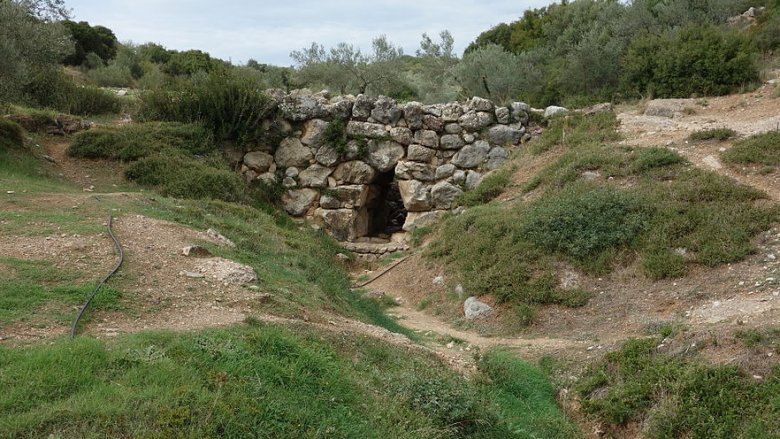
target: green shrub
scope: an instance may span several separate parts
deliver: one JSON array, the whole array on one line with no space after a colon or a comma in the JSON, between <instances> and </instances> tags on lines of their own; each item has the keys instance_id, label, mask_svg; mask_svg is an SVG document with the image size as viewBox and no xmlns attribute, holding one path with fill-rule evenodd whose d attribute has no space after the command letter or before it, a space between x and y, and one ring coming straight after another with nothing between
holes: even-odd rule
<instances>
[{"instance_id":1,"label":"green shrub","mask_svg":"<svg viewBox=\"0 0 780 439\"><path fill-rule=\"evenodd\" d=\"M737 136L737 132L732 129L723 127L721 128L716 128L712 129L695 131L687 138L691 141L697 141L716 140L721 141L729 139Z\"/></svg>"},{"instance_id":2,"label":"green shrub","mask_svg":"<svg viewBox=\"0 0 780 439\"><path fill-rule=\"evenodd\" d=\"M638 37L630 44L623 61L623 88L629 96L649 96L666 98L679 97L689 97L693 95L721 95L731 93L746 85L755 83L759 80L758 70L754 61L754 51L745 37L734 31L724 31L712 25L688 24L680 29L668 31L661 35L649 34Z\"/></svg>"},{"instance_id":3,"label":"green shrub","mask_svg":"<svg viewBox=\"0 0 780 439\"><path fill-rule=\"evenodd\" d=\"M474 389L457 379L442 379L442 377L420 371L413 375L407 376L405 381L401 382L396 391L406 402L412 410L416 411L436 420L441 424L458 433L465 434L476 431L480 426L496 421L490 418L485 406L485 401L480 401Z\"/></svg>"},{"instance_id":4,"label":"green shrub","mask_svg":"<svg viewBox=\"0 0 780 439\"><path fill-rule=\"evenodd\" d=\"M510 182L511 170L502 169L491 173L484 177L477 187L470 191L465 192L459 199L460 204L471 207L487 203L500 195L505 189Z\"/></svg>"},{"instance_id":5,"label":"green shrub","mask_svg":"<svg viewBox=\"0 0 780 439\"><path fill-rule=\"evenodd\" d=\"M20 125L12 121L0 117L0 149L6 149L21 148L24 144L24 130Z\"/></svg>"},{"instance_id":6,"label":"green shrub","mask_svg":"<svg viewBox=\"0 0 780 439\"><path fill-rule=\"evenodd\" d=\"M215 72L205 76L197 76L190 79L179 78L164 88L146 91L141 96L141 102L137 117L143 121L151 121L155 120L190 123L200 123L212 130L218 139L235 139L241 141L250 141L258 138L260 123L270 111L268 98L260 88L262 84L248 76L227 72Z\"/></svg>"},{"instance_id":7,"label":"green shrub","mask_svg":"<svg viewBox=\"0 0 780 439\"><path fill-rule=\"evenodd\" d=\"M91 115L119 113L122 109L123 100L112 93L93 86L81 86L76 84L61 71L48 71L36 75L25 88L25 92L29 100L36 105L75 115Z\"/></svg>"},{"instance_id":8,"label":"green shrub","mask_svg":"<svg viewBox=\"0 0 780 439\"><path fill-rule=\"evenodd\" d=\"M340 154L344 155L347 151L347 146L349 138L346 132L346 121L342 118L336 118L330 122L329 122L322 135L323 143L328 145Z\"/></svg>"},{"instance_id":9,"label":"green shrub","mask_svg":"<svg viewBox=\"0 0 780 439\"><path fill-rule=\"evenodd\" d=\"M780 410L776 403L776 396L780 389L780 369L776 368L770 375L762 380L755 379L733 366L709 366L695 359L667 356L655 347L661 340L653 338L641 340L630 340L618 351L610 352L602 362L592 367L580 381L578 389L583 398L584 411L613 426L622 426L631 421L642 421L647 427L645 433L647 437L656 438L686 437L697 438L777 437L780 433L776 420Z\"/></svg>"},{"instance_id":10,"label":"green shrub","mask_svg":"<svg viewBox=\"0 0 780 439\"><path fill-rule=\"evenodd\" d=\"M182 198L199 199L212 199L228 201L241 201L245 199L246 187L238 174L228 169L221 169L210 165L203 160L181 155L161 155L157 154L143 158L129 165L125 172L125 176L130 180L146 186L152 186L159 190L163 195Z\"/></svg>"},{"instance_id":11,"label":"green shrub","mask_svg":"<svg viewBox=\"0 0 780 439\"><path fill-rule=\"evenodd\" d=\"M585 187L561 192L542 199L529 207L522 230L527 239L546 251L558 252L581 262L597 256L605 250L629 244L647 227L648 213L636 199L621 191L607 188Z\"/></svg>"},{"instance_id":12,"label":"green shrub","mask_svg":"<svg viewBox=\"0 0 780 439\"><path fill-rule=\"evenodd\" d=\"M107 128L97 128L77 134L71 144L66 151L69 156L73 157L109 159L127 161L137 160L155 153L169 150L173 153L184 152L194 155L209 154L217 149L210 131L198 124L167 123L143 123Z\"/></svg>"},{"instance_id":13,"label":"green shrub","mask_svg":"<svg viewBox=\"0 0 780 439\"><path fill-rule=\"evenodd\" d=\"M641 174L653 169L666 167L684 163L687 161L677 153L666 148L647 148L639 151L631 166L632 173Z\"/></svg>"},{"instance_id":14,"label":"green shrub","mask_svg":"<svg viewBox=\"0 0 780 439\"><path fill-rule=\"evenodd\" d=\"M762 134L758 134L736 142L733 147L722 153L723 160L729 163L736 164L744 164L774 166L780 165L780 131L774 131Z\"/></svg>"},{"instance_id":15,"label":"green shrub","mask_svg":"<svg viewBox=\"0 0 780 439\"><path fill-rule=\"evenodd\" d=\"M651 279L658 280L668 278L682 277L687 273L688 269L687 262L683 256L667 248L662 248L647 253L643 256L641 261L643 273Z\"/></svg>"},{"instance_id":16,"label":"green shrub","mask_svg":"<svg viewBox=\"0 0 780 439\"><path fill-rule=\"evenodd\" d=\"M91 82L100 87L130 87L133 83L133 77L130 68L117 66L117 65L111 65L87 71L87 76Z\"/></svg>"}]
</instances>

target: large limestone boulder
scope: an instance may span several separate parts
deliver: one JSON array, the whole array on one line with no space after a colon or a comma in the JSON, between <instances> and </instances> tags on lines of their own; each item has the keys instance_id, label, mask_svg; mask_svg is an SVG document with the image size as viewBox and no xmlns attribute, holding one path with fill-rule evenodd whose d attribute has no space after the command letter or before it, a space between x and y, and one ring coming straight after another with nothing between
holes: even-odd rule
<instances>
[{"instance_id":1,"label":"large limestone boulder","mask_svg":"<svg viewBox=\"0 0 780 439\"><path fill-rule=\"evenodd\" d=\"M366 120L371 116L371 112L374 107L374 100L366 95L360 94L355 98L352 108L352 118L359 120Z\"/></svg>"},{"instance_id":2,"label":"large limestone boulder","mask_svg":"<svg viewBox=\"0 0 780 439\"><path fill-rule=\"evenodd\" d=\"M435 150L421 145L413 144L408 147L407 156L407 160L428 163L435 157Z\"/></svg>"},{"instance_id":3,"label":"large limestone boulder","mask_svg":"<svg viewBox=\"0 0 780 439\"><path fill-rule=\"evenodd\" d=\"M462 116L463 112L462 106L458 103L452 102L445 105L442 109L442 118L444 122L456 122Z\"/></svg>"},{"instance_id":4,"label":"large limestone boulder","mask_svg":"<svg viewBox=\"0 0 780 439\"><path fill-rule=\"evenodd\" d=\"M364 162L356 160L342 163L338 166L332 176L339 182L350 184L368 184L372 182L376 175L376 171L371 166Z\"/></svg>"},{"instance_id":5,"label":"large limestone boulder","mask_svg":"<svg viewBox=\"0 0 780 439\"><path fill-rule=\"evenodd\" d=\"M431 130L437 132L443 132L445 123L442 118L431 115L423 115L423 128L427 130Z\"/></svg>"},{"instance_id":6,"label":"large limestone boulder","mask_svg":"<svg viewBox=\"0 0 780 439\"><path fill-rule=\"evenodd\" d=\"M471 190L477 187L481 181L483 177L481 173L472 170L468 170L466 174L465 182L463 184L466 190Z\"/></svg>"},{"instance_id":7,"label":"large limestone boulder","mask_svg":"<svg viewBox=\"0 0 780 439\"><path fill-rule=\"evenodd\" d=\"M369 141L368 154L366 161L380 172L386 172L393 169L401 158L405 156L405 151L402 145L393 141L378 140L380 141Z\"/></svg>"},{"instance_id":8,"label":"large limestone boulder","mask_svg":"<svg viewBox=\"0 0 780 439\"><path fill-rule=\"evenodd\" d=\"M489 170L493 170L497 169L501 166L508 160L509 156L509 152L505 148L501 147L494 147L489 151L488 156L488 160L485 167Z\"/></svg>"},{"instance_id":9,"label":"large limestone boulder","mask_svg":"<svg viewBox=\"0 0 780 439\"><path fill-rule=\"evenodd\" d=\"M466 318L470 320L487 317L491 315L495 312L493 308L487 304L478 300L476 297L469 297L464 303L464 314Z\"/></svg>"},{"instance_id":10,"label":"large limestone boulder","mask_svg":"<svg viewBox=\"0 0 780 439\"><path fill-rule=\"evenodd\" d=\"M474 96L469 102L468 107L473 110L480 112L490 112L494 111L495 106L492 101L479 97Z\"/></svg>"},{"instance_id":11,"label":"large limestone boulder","mask_svg":"<svg viewBox=\"0 0 780 439\"><path fill-rule=\"evenodd\" d=\"M340 157L340 153L336 149L329 145L322 145L317 151L315 155L315 160L320 164L324 166L329 167L333 166L339 161Z\"/></svg>"},{"instance_id":12,"label":"large limestone boulder","mask_svg":"<svg viewBox=\"0 0 780 439\"><path fill-rule=\"evenodd\" d=\"M278 108L284 118L293 121L302 121L315 118L322 118L327 116L327 112L326 108L327 100L320 96L313 95L304 89L299 91L295 91L284 97L279 104Z\"/></svg>"},{"instance_id":13,"label":"large limestone boulder","mask_svg":"<svg viewBox=\"0 0 780 439\"><path fill-rule=\"evenodd\" d=\"M312 206L319 196L319 192L313 189L306 189L288 190L282 197L282 206L287 213L293 216L303 216Z\"/></svg>"},{"instance_id":14,"label":"large limestone boulder","mask_svg":"<svg viewBox=\"0 0 780 439\"><path fill-rule=\"evenodd\" d=\"M412 232L418 228L431 226L438 222L442 218L446 211L430 211L426 212L409 212L402 229L407 232Z\"/></svg>"},{"instance_id":15,"label":"large limestone boulder","mask_svg":"<svg viewBox=\"0 0 780 439\"><path fill-rule=\"evenodd\" d=\"M488 129L487 136L487 140L492 144L501 146L508 145L515 145L520 143L520 140L525 131L520 129L518 129L505 125L496 125Z\"/></svg>"},{"instance_id":16,"label":"large limestone boulder","mask_svg":"<svg viewBox=\"0 0 780 439\"><path fill-rule=\"evenodd\" d=\"M299 185L304 187L321 188L327 187L328 178L334 171L334 169L315 164L299 173L298 178Z\"/></svg>"},{"instance_id":17,"label":"large limestone boulder","mask_svg":"<svg viewBox=\"0 0 780 439\"><path fill-rule=\"evenodd\" d=\"M491 125L495 122L495 119L493 113L477 111L471 110L459 118L459 123L462 128L468 131L478 131Z\"/></svg>"},{"instance_id":18,"label":"large limestone boulder","mask_svg":"<svg viewBox=\"0 0 780 439\"><path fill-rule=\"evenodd\" d=\"M398 107L396 102L394 99L384 96L379 96L375 103L373 108L370 113L371 118L372 118L378 122L384 124L395 125L399 120L403 114L402 110Z\"/></svg>"},{"instance_id":19,"label":"large limestone boulder","mask_svg":"<svg viewBox=\"0 0 780 439\"><path fill-rule=\"evenodd\" d=\"M417 212L430 210L432 206L431 201L430 187L420 181L414 180L402 180L398 182L399 189L404 205L409 212Z\"/></svg>"},{"instance_id":20,"label":"large limestone boulder","mask_svg":"<svg viewBox=\"0 0 780 439\"><path fill-rule=\"evenodd\" d=\"M408 102L403 108L404 118L408 127L413 130L417 130L423 128L423 117L424 113L422 104L418 102Z\"/></svg>"},{"instance_id":21,"label":"large limestone boulder","mask_svg":"<svg viewBox=\"0 0 780 439\"><path fill-rule=\"evenodd\" d=\"M482 141L478 141L473 144L467 145L455 154L451 162L453 164L461 168L474 168L479 166L486 159L490 149L488 142Z\"/></svg>"},{"instance_id":22,"label":"large limestone boulder","mask_svg":"<svg viewBox=\"0 0 780 439\"><path fill-rule=\"evenodd\" d=\"M395 169L395 175L398 180L409 180L432 181L435 177L435 170L431 165L410 161L399 161Z\"/></svg>"},{"instance_id":23,"label":"large limestone boulder","mask_svg":"<svg viewBox=\"0 0 780 439\"><path fill-rule=\"evenodd\" d=\"M315 220L324 225L334 238L341 241L354 241L358 236L362 236L365 232L367 228L367 224L361 224L361 217L357 211L353 209L326 209L318 208L314 214Z\"/></svg>"},{"instance_id":24,"label":"large limestone boulder","mask_svg":"<svg viewBox=\"0 0 780 439\"><path fill-rule=\"evenodd\" d=\"M259 173L263 173L268 171L274 163L274 158L270 154L260 151L255 151L246 154L243 159L243 163L249 168Z\"/></svg>"},{"instance_id":25,"label":"large limestone boulder","mask_svg":"<svg viewBox=\"0 0 780 439\"><path fill-rule=\"evenodd\" d=\"M413 133L411 129L404 127L395 127L390 129L389 133L391 138L395 141L403 145L410 145L413 141Z\"/></svg>"},{"instance_id":26,"label":"large limestone boulder","mask_svg":"<svg viewBox=\"0 0 780 439\"><path fill-rule=\"evenodd\" d=\"M511 112L509 108L505 107L500 107L495 110L496 119L499 124L509 124L511 121Z\"/></svg>"},{"instance_id":27,"label":"large limestone boulder","mask_svg":"<svg viewBox=\"0 0 780 439\"><path fill-rule=\"evenodd\" d=\"M292 137L288 137L282 141L274 156L275 161L277 165L282 168L295 167L307 167L313 156L311 149L303 145L299 139Z\"/></svg>"},{"instance_id":28,"label":"large limestone boulder","mask_svg":"<svg viewBox=\"0 0 780 439\"><path fill-rule=\"evenodd\" d=\"M460 134L463 130L461 126L459 124L455 123L449 123L445 125L445 133L450 134Z\"/></svg>"},{"instance_id":29,"label":"large limestone boulder","mask_svg":"<svg viewBox=\"0 0 780 439\"><path fill-rule=\"evenodd\" d=\"M321 145L322 137L329 123L320 119L313 119L306 122L303 127L303 131L301 139L302 144L312 147L317 147Z\"/></svg>"},{"instance_id":30,"label":"large limestone boulder","mask_svg":"<svg viewBox=\"0 0 780 439\"><path fill-rule=\"evenodd\" d=\"M460 188L445 181L443 181L434 185L431 189L431 198L434 208L439 209L450 209L455 207L457 198L464 192Z\"/></svg>"},{"instance_id":31,"label":"large limestone boulder","mask_svg":"<svg viewBox=\"0 0 780 439\"><path fill-rule=\"evenodd\" d=\"M320 203L320 207L328 209L334 209L358 207L363 206L366 201L369 191L369 185L346 185L333 188L321 196Z\"/></svg>"},{"instance_id":32,"label":"large limestone boulder","mask_svg":"<svg viewBox=\"0 0 780 439\"><path fill-rule=\"evenodd\" d=\"M326 110L333 118L349 119L352 114L353 105L355 100L354 96L348 95L335 98L331 100L330 104L326 105Z\"/></svg>"},{"instance_id":33,"label":"large limestone boulder","mask_svg":"<svg viewBox=\"0 0 780 439\"><path fill-rule=\"evenodd\" d=\"M430 130L419 130L415 132L414 139L415 143L426 147L437 148L439 145L439 138L438 134L434 131Z\"/></svg>"},{"instance_id":34,"label":"large limestone boulder","mask_svg":"<svg viewBox=\"0 0 780 439\"><path fill-rule=\"evenodd\" d=\"M453 176L457 169L456 166L450 163L442 165L437 168L435 174L435 179L440 180L448 178Z\"/></svg>"},{"instance_id":35,"label":"large limestone boulder","mask_svg":"<svg viewBox=\"0 0 780 439\"><path fill-rule=\"evenodd\" d=\"M347 123L346 129L346 133L351 136L379 139L383 138L388 135L385 125L367 122L351 121Z\"/></svg>"},{"instance_id":36,"label":"large limestone boulder","mask_svg":"<svg viewBox=\"0 0 780 439\"><path fill-rule=\"evenodd\" d=\"M449 150L457 150L462 148L465 144L464 140L460 135L456 134L446 134L441 137L440 141L440 145L442 149Z\"/></svg>"},{"instance_id":37,"label":"large limestone boulder","mask_svg":"<svg viewBox=\"0 0 780 439\"><path fill-rule=\"evenodd\" d=\"M546 118L553 116L553 115L565 113L569 111L568 109L563 107L557 106L548 106L545 110L543 116Z\"/></svg>"}]
</instances>

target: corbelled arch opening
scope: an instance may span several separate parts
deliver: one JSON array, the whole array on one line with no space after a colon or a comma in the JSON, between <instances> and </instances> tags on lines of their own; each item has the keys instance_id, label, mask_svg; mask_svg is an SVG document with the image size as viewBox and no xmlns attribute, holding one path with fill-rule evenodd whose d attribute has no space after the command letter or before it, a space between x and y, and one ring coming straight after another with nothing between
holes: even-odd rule
<instances>
[{"instance_id":1,"label":"corbelled arch opening","mask_svg":"<svg viewBox=\"0 0 780 439\"><path fill-rule=\"evenodd\" d=\"M377 175L369 187L369 191L364 208L364 213L366 221L366 236L379 238L388 239L394 234L402 231L408 213L404 205L395 175L394 169Z\"/></svg>"}]
</instances>

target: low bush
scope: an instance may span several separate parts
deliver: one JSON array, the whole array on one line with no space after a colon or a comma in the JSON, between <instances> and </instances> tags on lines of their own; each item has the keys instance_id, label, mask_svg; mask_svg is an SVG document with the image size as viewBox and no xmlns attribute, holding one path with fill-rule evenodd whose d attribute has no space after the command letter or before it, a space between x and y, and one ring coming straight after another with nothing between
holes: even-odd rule
<instances>
[{"instance_id":1,"label":"low bush","mask_svg":"<svg viewBox=\"0 0 780 439\"><path fill-rule=\"evenodd\" d=\"M701 141L714 140L721 141L736 137L738 133L732 129L723 127L721 128L716 128L712 129L696 131L687 137L691 141Z\"/></svg>"},{"instance_id":2,"label":"low bush","mask_svg":"<svg viewBox=\"0 0 780 439\"><path fill-rule=\"evenodd\" d=\"M238 174L227 168L220 168L208 163L202 159L198 159L182 155L156 154L141 159L129 165L125 172L126 178L139 184L154 187L164 195L182 198L198 199L207 198L228 201L244 201L246 194L246 186ZM221 159L216 158L211 163L217 162Z\"/></svg>"},{"instance_id":3,"label":"low bush","mask_svg":"<svg viewBox=\"0 0 780 439\"><path fill-rule=\"evenodd\" d=\"M731 164L754 165L776 166L780 165L780 131L772 131L762 134L758 134L736 142L733 147L721 154L724 161Z\"/></svg>"},{"instance_id":4,"label":"low bush","mask_svg":"<svg viewBox=\"0 0 780 439\"><path fill-rule=\"evenodd\" d=\"M90 81L92 83L100 87L130 87L133 83L133 76L130 69L131 68L114 65L109 65L89 70L86 74Z\"/></svg>"},{"instance_id":5,"label":"low bush","mask_svg":"<svg viewBox=\"0 0 780 439\"><path fill-rule=\"evenodd\" d=\"M124 101L112 93L93 86L81 86L76 84L61 71L47 71L35 76L30 84L26 85L25 92L29 101L39 106L74 115L88 115L111 114L119 113L122 109Z\"/></svg>"},{"instance_id":6,"label":"low bush","mask_svg":"<svg viewBox=\"0 0 780 439\"><path fill-rule=\"evenodd\" d=\"M685 159L677 153L666 148L647 148L639 151L636 156L631 165L631 172L639 174L644 173L653 169L662 168L674 165L686 163Z\"/></svg>"},{"instance_id":7,"label":"low bush","mask_svg":"<svg viewBox=\"0 0 780 439\"><path fill-rule=\"evenodd\" d=\"M211 132L199 124L165 123L144 123L106 128L97 128L77 134L66 151L70 157L132 161L163 151L184 152L193 155L199 155L211 153L217 149Z\"/></svg>"},{"instance_id":8,"label":"low bush","mask_svg":"<svg viewBox=\"0 0 780 439\"><path fill-rule=\"evenodd\" d=\"M241 141L250 141L256 139L259 134L260 123L269 112L269 99L261 89L262 83L254 80L249 76L220 71L205 75L195 75L191 78L178 78L170 83L164 88L149 90L141 94L141 102L137 117L143 121L165 121L191 123L200 123L212 130L218 139L233 139Z\"/></svg>"},{"instance_id":9,"label":"low bush","mask_svg":"<svg viewBox=\"0 0 780 439\"><path fill-rule=\"evenodd\" d=\"M21 148L24 144L24 130L20 125L12 121L0 117L0 149L6 149Z\"/></svg>"},{"instance_id":10,"label":"low bush","mask_svg":"<svg viewBox=\"0 0 780 439\"><path fill-rule=\"evenodd\" d=\"M599 256L604 251L629 244L643 231L647 229L649 213L637 199L624 192L608 188L594 187L585 184L544 198L530 206L524 216L524 224L520 231L526 239L545 251L561 253L575 260L582 262Z\"/></svg>"}]
</instances>

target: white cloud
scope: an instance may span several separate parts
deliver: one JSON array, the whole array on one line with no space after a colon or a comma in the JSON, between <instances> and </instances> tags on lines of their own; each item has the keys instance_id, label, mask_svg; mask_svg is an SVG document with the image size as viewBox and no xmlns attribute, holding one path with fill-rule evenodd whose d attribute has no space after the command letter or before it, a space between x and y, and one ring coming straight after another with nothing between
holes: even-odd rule
<instances>
[{"instance_id":1,"label":"white cloud","mask_svg":"<svg viewBox=\"0 0 780 439\"><path fill-rule=\"evenodd\" d=\"M218 2L202 0L189 1L177 0L163 2L148 0L69 0L68 5L74 9L74 19L103 25L113 30L120 40L140 43L152 41L176 50L201 49L221 58L243 63L251 57L261 62L290 66L289 53L316 41L328 47L344 40L367 50L373 37L384 33L390 41L403 47L406 53L414 54L423 32L433 36L446 28L454 35L457 50L461 52L479 33L499 23L516 20L527 9L550 4L551 0L442 1L396 0L345 0L324 2L307 0L256 2L243 0Z\"/></svg>"}]
</instances>

